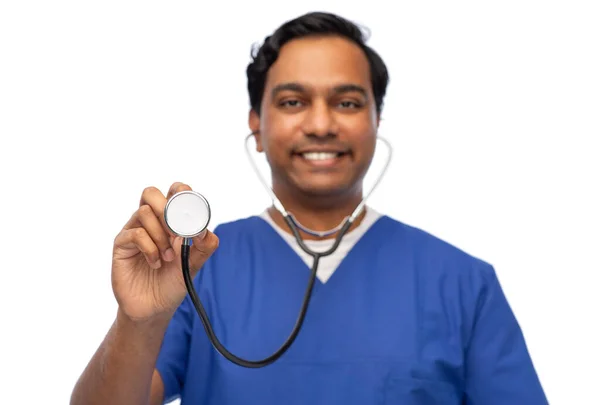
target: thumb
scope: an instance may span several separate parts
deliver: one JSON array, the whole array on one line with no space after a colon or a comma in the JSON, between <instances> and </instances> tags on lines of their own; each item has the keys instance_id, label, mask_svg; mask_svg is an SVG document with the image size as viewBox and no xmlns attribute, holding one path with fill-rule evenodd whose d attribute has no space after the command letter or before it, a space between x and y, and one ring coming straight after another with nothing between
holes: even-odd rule
<instances>
[{"instance_id":1,"label":"thumb","mask_svg":"<svg viewBox=\"0 0 600 405\"><path fill-rule=\"evenodd\" d=\"M207 260L214 252L218 248L219 240L217 236L209 230L206 230L192 239L192 245L190 249L189 259L190 263L190 272L194 276Z\"/></svg>"}]
</instances>

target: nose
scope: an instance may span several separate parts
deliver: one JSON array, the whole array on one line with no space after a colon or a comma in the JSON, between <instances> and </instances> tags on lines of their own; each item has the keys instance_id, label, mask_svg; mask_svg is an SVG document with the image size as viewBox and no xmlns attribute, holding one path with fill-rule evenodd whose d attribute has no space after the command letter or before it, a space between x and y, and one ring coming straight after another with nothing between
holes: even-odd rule
<instances>
[{"instance_id":1,"label":"nose","mask_svg":"<svg viewBox=\"0 0 600 405\"><path fill-rule=\"evenodd\" d=\"M333 113L326 102L314 102L305 116L303 128L305 135L322 137L333 136L337 135L338 128L335 115Z\"/></svg>"}]
</instances>

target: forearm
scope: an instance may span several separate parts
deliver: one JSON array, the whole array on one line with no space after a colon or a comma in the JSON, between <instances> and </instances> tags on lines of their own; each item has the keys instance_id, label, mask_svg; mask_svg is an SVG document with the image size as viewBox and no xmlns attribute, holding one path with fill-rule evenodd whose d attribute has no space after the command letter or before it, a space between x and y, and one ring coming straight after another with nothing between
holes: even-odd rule
<instances>
[{"instance_id":1,"label":"forearm","mask_svg":"<svg viewBox=\"0 0 600 405\"><path fill-rule=\"evenodd\" d=\"M152 377L160 348L168 323L168 318L140 324L135 323L119 312L112 327L81 376L74 389L71 399L71 405L119 404L136 405L149 405Z\"/></svg>"}]
</instances>

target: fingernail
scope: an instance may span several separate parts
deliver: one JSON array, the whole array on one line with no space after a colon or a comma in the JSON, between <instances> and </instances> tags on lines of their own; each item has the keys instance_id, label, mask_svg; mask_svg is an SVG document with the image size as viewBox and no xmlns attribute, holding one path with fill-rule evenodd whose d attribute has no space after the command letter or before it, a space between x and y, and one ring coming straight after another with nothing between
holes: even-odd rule
<instances>
[{"instance_id":1,"label":"fingernail","mask_svg":"<svg viewBox=\"0 0 600 405\"><path fill-rule=\"evenodd\" d=\"M160 259L158 260L151 266L155 269L157 269L161 267L161 261Z\"/></svg>"},{"instance_id":2,"label":"fingernail","mask_svg":"<svg viewBox=\"0 0 600 405\"><path fill-rule=\"evenodd\" d=\"M168 262L172 261L175 257L175 253L173 249L171 248L170 248L166 250L163 255L164 260L168 261Z\"/></svg>"}]
</instances>

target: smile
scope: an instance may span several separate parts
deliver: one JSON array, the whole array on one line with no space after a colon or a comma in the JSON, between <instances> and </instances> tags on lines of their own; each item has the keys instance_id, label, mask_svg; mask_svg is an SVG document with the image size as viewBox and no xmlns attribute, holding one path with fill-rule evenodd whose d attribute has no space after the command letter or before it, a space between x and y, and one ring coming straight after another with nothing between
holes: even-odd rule
<instances>
[{"instance_id":1,"label":"smile","mask_svg":"<svg viewBox=\"0 0 600 405\"><path fill-rule=\"evenodd\" d=\"M346 152L312 151L307 151L302 153L294 154L305 164L307 164L313 167L326 168L331 168L343 163L346 157L350 156L350 153Z\"/></svg>"},{"instance_id":2,"label":"smile","mask_svg":"<svg viewBox=\"0 0 600 405\"><path fill-rule=\"evenodd\" d=\"M321 161L334 159L344 154L342 153L328 152L307 152L300 155L304 158L304 159L312 161Z\"/></svg>"}]
</instances>

